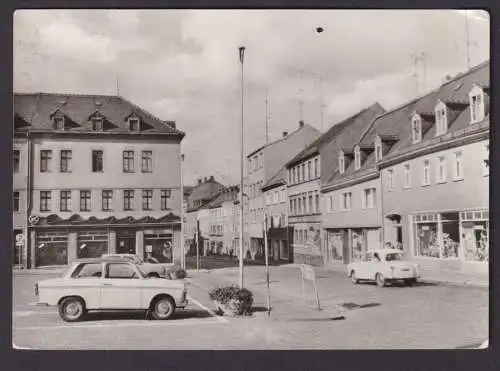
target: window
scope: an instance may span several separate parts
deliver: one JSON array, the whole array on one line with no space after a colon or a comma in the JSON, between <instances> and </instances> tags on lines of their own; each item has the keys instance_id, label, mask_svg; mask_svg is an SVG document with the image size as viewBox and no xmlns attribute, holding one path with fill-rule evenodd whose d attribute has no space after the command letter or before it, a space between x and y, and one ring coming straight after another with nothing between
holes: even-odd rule
<instances>
[{"instance_id":1,"label":"window","mask_svg":"<svg viewBox=\"0 0 500 371\"><path fill-rule=\"evenodd\" d=\"M441 135L446 133L447 129L447 115L446 106L441 101L436 107L435 113L436 115L436 135Z\"/></svg>"},{"instance_id":2,"label":"window","mask_svg":"<svg viewBox=\"0 0 500 371\"><path fill-rule=\"evenodd\" d=\"M388 191L393 191L394 189L394 170L392 169L388 169L387 172L387 187Z\"/></svg>"},{"instance_id":3,"label":"window","mask_svg":"<svg viewBox=\"0 0 500 371\"><path fill-rule=\"evenodd\" d=\"M252 160L250 159L248 159L248 173L251 173L252 171Z\"/></svg>"},{"instance_id":4,"label":"window","mask_svg":"<svg viewBox=\"0 0 500 371\"><path fill-rule=\"evenodd\" d=\"M329 196L329 210L331 213L334 209L334 200L333 196Z\"/></svg>"},{"instance_id":5,"label":"window","mask_svg":"<svg viewBox=\"0 0 500 371\"><path fill-rule=\"evenodd\" d=\"M314 176L312 170L312 162L310 161L309 160L307 165L308 169L308 179L310 180L314 178Z\"/></svg>"},{"instance_id":6,"label":"window","mask_svg":"<svg viewBox=\"0 0 500 371\"><path fill-rule=\"evenodd\" d=\"M133 210L134 208L134 190L124 190L124 210Z\"/></svg>"},{"instance_id":7,"label":"window","mask_svg":"<svg viewBox=\"0 0 500 371\"><path fill-rule=\"evenodd\" d=\"M319 178L320 174L319 161L320 160L316 159L314 160L315 166L314 164L315 173L315 177L318 178Z\"/></svg>"},{"instance_id":8,"label":"window","mask_svg":"<svg viewBox=\"0 0 500 371\"><path fill-rule=\"evenodd\" d=\"M293 200L290 199L289 202L289 211L292 215L293 213Z\"/></svg>"},{"instance_id":9,"label":"window","mask_svg":"<svg viewBox=\"0 0 500 371\"><path fill-rule=\"evenodd\" d=\"M70 150L61 150L60 153L60 172L71 172L72 155L72 151Z\"/></svg>"},{"instance_id":10,"label":"window","mask_svg":"<svg viewBox=\"0 0 500 371\"><path fill-rule=\"evenodd\" d=\"M313 213L313 196L311 195L309 195L309 208L308 210L310 214Z\"/></svg>"},{"instance_id":11,"label":"window","mask_svg":"<svg viewBox=\"0 0 500 371\"><path fill-rule=\"evenodd\" d=\"M354 153L355 151L355 170L359 170L361 166L361 159L360 148L358 147L356 147Z\"/></svg>"},{"instance_id":12,"label":"window","mask_svg":"<svg viewBox=\"0 0 500 371\"><path fill-rule=\"evenodd\" d=\"M60 116L58 117L54 117L53 120L53 128L56 130L64 130L65 126L64 119L64 117Z\"/></svg>"},{"instance_id":13,"label":"window","mask_svg":"<svg viewBox=\"0 0 500 371\"><path fill-rule=\"evenodd\" d=\"M64 191L60 191L60 211L63 212L71 211L71 191L65 190Z\"/></svg>"},{"instance_id":14,"label":"window","mask_svg":"<svg viewBox=\"0 0 500 371\"><path fill-rule=\"evenodd\" d=\"M136 270L132 264L127 264L113 263L108 265L107 273L106 278L113 279L134 279L139 278L138 274Z\"/></svg>"},{"instance_id":15,"label":"window","mask_svg":"<svg viewBox=\"0 0 500 371\"><path fill-rule=\"evenodd\" d=\"M484 176L488 176L489 174L489 144L487 144L483 146L483 164L482 162L483 170L483 174Z\"/></svg>"},{"instance_id":16,"label":"window","mask_svg":"<svg viewBox=\"0 0 500 371\"><path fill-rule=\"evenodd\" d=\"M123 172L129 173L133 173L134 171L134 151L132 151L126 150L128 151L123 151Z\"/></svg>"},{"instance_id":17,"label":"window","mask_svg":"<svg viewBox=\"0 0 500 371\"><path fill-rule=\"evenodd\" d=\"M374 148L375 146L375 161L377 162L382 160L383 154L382 147L382 143L381 138L377 135L375 139Z\"/></svg>"},{"instance_id":18,"label":"window","mask_svg":"<svg viewBox=\"0 0 500 371\"><path fill-rule=\"evenodd\" d=\"M404 167L404 188L410 188L411 186L411 171L410 164L405 164Z\"/></svg>"},{"instance_id":19,"label":"window","mask_svg":"<svg viewBox=\"0 0 500 371\"><path fill-rule=\"evenodd\" d=\"M306 169L305 164L304 162L301 166L301 175L302 181L305 181L306 179Z\"/></svg>"},{"instance_id":20,"label":"window","mask_svg":"<svg viewBox=\"0 0 500 371\"><path fill-rule=\"evenodd\" d=\"M129 118L128 122L129 124L129 130L132 131L140 131L140 122L139 118Z\"/></svg>"},{"instance_id":21,"label":"window","mask_svg":"<svg viewBox=\"0 0 500 371\"><path fill-rule=\"evenodd\" d=\"M161 190L161 210L168 210L168 200L171 196L171 190L167 189L168 190Z\"/></svg>"},{"instance_id":22,"label":"window","mask_svg":"<svg viewBox=\"0 0 500 371\"><path fill-rule=\"evenodd\" d=\"M13 192L13 210L14 212L18 212L20 209L20 194L18 191L14 191L16 192Z\"/></svg>"},{"instance_id":23,"label":"window","mask_svg":"<svg viewBox=\"0 0 500 371\"><path fill-rule=\"evenodd\" d=\"M440 156L437 158L437 162L436 175L437 183L442 183L446 182L446 160L445 156Z\"/></svg>"},{"instance_id":24,"label":"window","mask_svg":"<svg viewBox=\"0 0 500 371\"><path fill-rule=\"evenodd\" d=\"M286 190L284 189L283 188L280 192L280 202L286 202Z\"/></svg>"},{"instance_id":25,"label":"window","mask_svg":"<svg viewBox=\"0 0 500 371\"><path fill-rule=\"evenodd\" d=\"M152 203L153 191L151 190L144 190L142 191L143 201L143 210L152 210Z\"/></svg>"},{"instance_id":26,"label":"window","mask_svg":"<svg viewBox=\"0 0 500 371\"><path fill-rule=\"evenodd\" d=\"M288 178L289 184L292 184L293 180L292 182L292 176L293 174L292 169L289 169L288 172Z\"/></svg>"},{"instance_id":27,"label":"window","mask_svg":"<svg viewBox=\"0 0 500 371\"><path fill-rule=\"evenodd\" d=\"M305 195L302 197L303 213L306 214L307 212L307 197Z\"/></svg>"},{"instance_id":28,"label":"window","mask_svg":"<svg viewBox=\"0 0 500 371\"><path fill-rule=\"evenodd\" d=\"M91 209L91 192L87 190L83 190L81 191L80 192L80 211L90 211Z\"/></svg>"},{"instance_id":29,"label":"window","mask_svg":"<svg viewBox=\"0 0 500 371\"><path fill-rule=\"evenodd\" d=\"M484 119L485 113L484 101L483 96L484 92L480 87L476 85L473 89L469 95L469 99L471 116L471 123L475 123L480 121Z\"/></svg>"},{"instance_id":30,"label":"window","mask_svg":"<svg viewBox=\"0 0 500 371\"><path fill-rule=\"evenodd\" d=\"M462 156L462 152L456 152L455 155L454 177L454 180L459 180L463 179L463 169Z\"/></svg>"},{"instance_id":31,"label":"window","mask_svg":"<svg viewBox=\"0 0 500 371\"><path fill-rule=\"evenodd\" d=\"M341 203L340 208L343 210L350 210L351 206L352 196L351 192L341 193Z\"/></svg>"},{"instance_id":32,"label":"window","mask_svg":"<svg viewBox=\"0 0 500 371\"><path fill-rule=\"evenodd\" d=\"M93 150L92 153L92 171L95 172L103 172L103 151L101 150Z\"/></svg>"},{"instance_id":33,"label":"window","mask_svg":"<svg viewBox=\"0 0 500 371\"><path fill-rule=\"evenodd\" d=\"M421 125L421 120L419 115L414 115L412 119L412 140L414 144L420 142L422 138Z\"/></svg>"},{"instance_id":34,"label":"window","mask_svg":"<svg viewBox=\"0 0 500 371\"><path fill-rule=\"evenodd\" d=\"M145 173L151 173L152 171L152 160L153 154L152 156L152 151L142 151L142 172Z\"/></svg>"},{"instance_id":35,"label":"window","mask_svg":"<svg viewBox=\"0 0 500 371\"><path fill-rule=\"evenodd\" d=\"M20 165L20 150L14 150L13 153L13 172L15 173L19 173Z\"/></svg>"},{"instance_id":36,"label":"window","mask_svg":"<svg viewBox=\"0 0 500 371\"><path fill-rule=\"evenodd\" d=\"M40 191L40 212L47 212L51 211L51 191Z\"/></svg>"},{"instance_id":37,"label":"window","mask_svg":"<svg viewBox=\"0 0 500 371\"><path fill-rule=\"evenodd\" d=\"M275 204L279 203L279 193L280 192L276 191L274 193L274 204Z\"/></svg>"},{"instance_id":38,"label":"window","mask_svg":"<svg viewBox=\"0 0 500 371\"><path fill-rule=\"evenodd\" d=\"M367 188L369 189L364 189L363 193L363 197L362 208L365 209L375 208L376 206L376 188Z\"/></svg>"},{"instance_id":39,"label":"window","mask_svg":"<svg viewBox=\"0 0 500 371\"><path fill-rule=\"evenodd\" d=\"M72 278L88 278L92 277L99 278L102 276L102 264L100 263L84 263L86 264L81 264L75 271L72 275Z\"/></svg>"},{"instance_id":40,"label":"window","mask_svg":"<svg viewBox=\"0 0 500 371\"><path fill-rule=\"evenodd\" d=\"M302 213L302 199L300 196L297 200L298 204L297 213L300 214Z\"/></svg>"},{"instance_id":41,"label":"window","mask_svg":"<svg viewBox=\"0 0 500 371\"><path fill-rule=\"evenodd\" d=\"M423 163L423 174L422 185L430 185L430 161L428 160L424 160Z\"/></svg>"},{"instance_id":42,"label":"window","mask_svg":"<svg viewBox=\"0 0 500 371\"><path fill-rule=\"evenodd\" d=\"M103 190L102 193L102 210L105 211L111 211L112 209L112 203L113 191L111 190Z\"/></svg>"},{"instance_id":43,"label":"window","mask_svg":"<svg viewBox=\"0 0 500 371\"><path fill-rule=\"evenodd\" d=\"M50 172L51 163L52 155L52 151L50 150L41 150L40 155L40 172Z\"/></svg>"},{"instance_id":44,"label":"window","mask_svg":"<svg viewBox=\"0 0 500 371\"><path fill-rule=\"evenodd\" d=\"M103 119L99 117L94 117L91 119L92 131L103 131Z\"/></svg>"},{"instance_id":45,"label":"window","mask_svg":"<svg viewBox=\"0 0 500 371\"><path fill-rule=\"evenodd\" d=\"M320 195L316 194L315 199L316 203L315 201L315 208L316 206L315 211L316 213L320 213L320 207L319 196Z\"/></svg>"},{"instance_id":46,"label":"window","mask_svg":"<svg viewBox=\"0 0 500 371\"><path fill-rule=\"evenodd\" d=\"M341 153L339 155L339 170L340 174L343 174L345 170L345 160L344 155L345 154Z\"/></svg>"}]
</instances>

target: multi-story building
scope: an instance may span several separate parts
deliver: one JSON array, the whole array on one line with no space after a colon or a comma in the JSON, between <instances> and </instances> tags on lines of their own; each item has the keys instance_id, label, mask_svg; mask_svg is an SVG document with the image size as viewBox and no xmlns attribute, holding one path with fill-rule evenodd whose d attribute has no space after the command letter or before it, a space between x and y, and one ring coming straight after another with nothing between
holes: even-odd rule
<instances>
[{"instance_id":1,"label":"multi-story building","mask_svg":"<svg viewBox=\"0 0 500 371\"><path fill-rule=\"evenodd\" d=\"M264 212L267 219L267 237L268 241L269 257L277 261L293 262L293 253L291 249L293 233L293 230L288 227L288 200L286 190L286 175L287 173L285 165L261 188L265 195L265 208Z\"/></svg>"},{"instance_id":2,"label":"multi-story building","mask_svg":"<svg viewBox=\"0 0 500 371\"><path fill-rule=\"evenodd\" d=\"M231 255L231 249L233 256L239 252L239 224L237 208L238 203L237 200L239 193L239 187L233 186L223 190L212 200L202 208L209 210L209 231L210 238L208 250L208 254L219 255Z\"/></svg>"},{"instance_id":3,"label":"multi-story building","mask_svg":"<svg viewBox=\"0 0 500 371\"><path fill-rule=\"evenodd\" d=\"M15 94L14 101L15 120L14 151L20 151L19 171L14 169L14 197L26 197L24 215L20 220L27 220L26 261L30 267L67 264L77 258L99 256L104 253L135 253L141 255L151 253L161 261L180 260L180 212L182 201L180 186L180 143L185 134L176 128L175 122L163 121L121 97L115 96L53 94ZM22 177L27 179L27 190L23 189ZM21 143L19 137L24 135L27 141Z\"/></svg>"},{"instance_id":4,"label":"multi-story building","mask_svg":"<svg viewBox=\"0 0 500 371\"><path fill-rule=\"evenodd\" d=\"M489 61L478 66L444 83L436 90L377 119L362 143L374 142L381 155L376 159L381 175L383 224L385 241L402 244L407 256L418 262L423 272L438 272L443 275L488 279L489 243L489 160L490 90ZM388 140L384 139L389 135L393 136Z\"/></svg>"},{"instance_id":5,"label":"multi-story building","mask_svg":"<svg viewBox=\"0 0 500 371\"><path fill-rule=\"evenodd\" d=\"M197 251L196 240L198 230L198 242L200 255L208 249L210 233L209 222L209 217L207 209L202 207L206 205L226 187L214 179L214 175L203 179L198 179L197 184L192 188L187 201L186 220L186 245L189 246L188 255L196 255Z\"/></svg>"},{"instance_id":6,"label":"multi-story building","mask_svg":"<svg viewBox=\"0 0 500 371\"><path fill-rule=\"evenodd\" d=\"M328 263L338 261L338 255L332 255L330 251L325 251L324 236L322 239L322 227L323 221L322 214L324 202L321 201L321 182L326 180L329 175L337 169L335 153L355 138L372 122L375 117L385 110L377 103L336 124L312 143L286 164L288 181L287 185L288 203L290 211L288 222L293 228L293 248L294 262L322 266ZM335 222L340 226L342 221Z\"/></svg>"},{"instance_id":7,"label":"multi-story building","mask_svg":"<svg viewBox=\"0 0 500 371\"><path fill-rule=\"evenodd\" d=\"M352 147L338 150L339 171L334 174L322 188L329 209L324 215L324 226L336 235L335 244L344 256L344 263L360 258L366 250L375 248L387 243L404 249L406 257L418 261L424 275L437 272L446 276L481 277L487 280L489 228L489 101L489 61L445 82L438 89L377 117Z\"/></svg>"},{"instance_id":8,"label":"multi-story building","mask_svg":"<svg viewBox=\"0 0 500 371\"><path fill-rule=\"evenodd\" d=\"M309 125L305 124L301 121L298 128L291 133L283 132L283 136L278 140L265 145L247 155L247 175L245 179L245 183L246 193L248 197L248 207L245 207L244 224L244 249L246 256L250 255L253 259L262 257L264 250L263 230L264 214L264 201L263 194L261 190L262 186L274 176L282 166L292 158L307 145L321 134L321 132Z\"/></svg>"}]
</instances>

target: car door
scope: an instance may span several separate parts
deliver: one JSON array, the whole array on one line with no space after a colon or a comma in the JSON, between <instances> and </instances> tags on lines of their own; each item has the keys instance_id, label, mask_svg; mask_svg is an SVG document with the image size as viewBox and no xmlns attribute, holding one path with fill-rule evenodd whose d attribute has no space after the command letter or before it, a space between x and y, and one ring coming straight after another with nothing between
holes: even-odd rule
<instances>
[{"instance_id":1,"label":"car door","mask_svg":"<svg viewBox=\"0 0 500 371\"><path fill-rule=\"evenodd\" d=\"M112 262L106 264L105 275L101 281L100 308L103 309L141 309L142 304L142 295L141 284L142 278L135 265L125 262Z\"/></svg>"},{"instance_id":2,"label":"car door","mask_svg":"<svg viewBox=\"0 0 500 371\"><path fill-rule=\"evenodd\" d=\"M361 279L370 279L371 264L372 258L372 252L366 252L362 257L362 258L358 263L360 268L359 271L358 277Z\"/></svg>"},{"instance_id":3,"label":"car door","mask_svg":"<svg viewBox=\"0 0 500 371\"><path fill-rule=\"evenodd\" d=\"M96 263L82 263L77 266L72 273L70 279L71 279L71 283L65 291L65 296L73 295L83 297L87 309L95 309L99 308L100 302L100 287L103 268L103 264L98 262Z\"/></svg>"}]
</instances>

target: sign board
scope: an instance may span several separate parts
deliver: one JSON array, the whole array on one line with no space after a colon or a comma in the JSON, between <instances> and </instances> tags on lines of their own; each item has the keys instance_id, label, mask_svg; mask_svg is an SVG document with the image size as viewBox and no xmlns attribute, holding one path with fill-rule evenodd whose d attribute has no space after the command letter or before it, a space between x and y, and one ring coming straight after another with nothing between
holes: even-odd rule
<instances>
[{"instance_id":1,"label":"sign board","mask_svg":"<svg viewBox=\"0 0 500 371\"><path fill-rule=\"evenodd\" d=\"M152 253L153 247L152 245L147 245L146 248L146 252L148 253Z\"/></svg>"},{"instance_id":2,"label":"sign board","mask_svg":"<svg viewBox=\"0 0 500 371\"><path fill-rule=\"evenodd\" d=\"M24 244L24 234L20 233L21 234L17 234L15 238L16 238L16 246L23 246Z\"/></svg>"}]
</instances>

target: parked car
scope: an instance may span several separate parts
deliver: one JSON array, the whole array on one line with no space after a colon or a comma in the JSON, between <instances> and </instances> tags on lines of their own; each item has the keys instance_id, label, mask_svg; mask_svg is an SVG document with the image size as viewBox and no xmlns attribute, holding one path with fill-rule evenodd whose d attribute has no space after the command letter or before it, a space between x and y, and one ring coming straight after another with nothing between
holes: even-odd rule
<instances>
[{"instance_id":1,"label":"parked car","mask_svg":"<svg viewBox=\"0 0 500 371\"><path fill-rule=\"evenodd\" d=\"M73 322L80 320L88 311L123 310L144 310L150 312L152 317L159 320L168 319L176 309L185 307L188 303L186 285L183 281L166 280L148 276L142 271L142 266L128 259L112 257L76 260L61 278L49 279L37 282L35 286L35 293L38 298L38 305L58 306L59 315L64 321Z\"/></svg>"},{"instance_id":2,"label":"parked car","mask_svg":"<svg viewBox=\"0 0 500 371\"><path fill-rule=\"evenodd\" d=\"M370 251L365 254L361 261L357 261L352 263L347 266L347 272L353 283L357 283L362 280L375 281L377 285L382 287L389 283L400 281L404 282L408 285L414 285L420 276L418 264L403 260L403 251L396 249L377 249L379 250Z\"/></svg>"},{"instance_id":3,"label":"parked car","mask_svg":"<svg viewBox=\"0 0 500 371\"><path fill-rule=\"evenodd\" d=\"M148 259L148 261L144 261L139 255L131 254L104 254L100 257L107 258L120 258L129 260L139 265L140 265L141 271L145 273L145 275L150 277L171 278L169 274L174 266L174 263L165 263L153 262L156 260Z\"/></svg>"}]
</instances>

